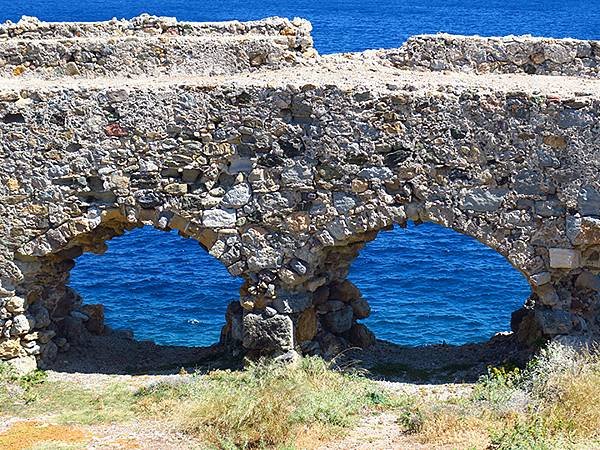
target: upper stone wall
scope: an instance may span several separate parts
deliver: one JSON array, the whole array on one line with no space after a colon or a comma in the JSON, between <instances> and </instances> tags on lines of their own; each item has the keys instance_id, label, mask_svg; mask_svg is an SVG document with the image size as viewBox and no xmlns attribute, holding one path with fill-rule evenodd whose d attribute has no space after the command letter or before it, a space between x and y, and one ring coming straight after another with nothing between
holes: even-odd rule
<instances>
[{"instance_id":1,"label":"upper stone wall","mask_svg":"<svg viewBox=\"0 0 600 450\"><path fill-rule=\"evenodd\" d=\"M537 38L529 36L485 37L439 34L413 36L399 49L382 51L382 57L390 61L395 67L436 71L446 70L482 73L520 73L544 75L557 75L599 77L600 69L600 41L588 41L568 39Z\"/></svg>"},{"instance_id":2,"label":"upper stone wall","mask_svg":"<svg viewBox=\"0 0 600 450\"><path fill-rule=\"evenodd\" d=\"M154 75L167 74L224 75L254 70L263 66L274 68L312 60L316 55L310 35L311 24L303 19L293 20L274 18L251 22L198 23L179 22L174 19L144 15L130 20L89 23L46 23L34 18L24 18L16 24L8 23L0 26L0 76L9 77L19 76L26 77L49 78L66 76L77 77Z\"/></svg>"},{"instance_id":3,"label":"upper stone wall","mask_svg":"<svg viewBox=\"0 0 600 450\"><path fill-rule=\"evenodd\" d=\"M242 22L238 21L220 22L187 22L168 17L160 17L143 14L129 20L123 19L98 22L44 22L34 17L24 16L19 22L15 23L8 21L0 25L0 39L58 39L67 38L128 36L173 35L197 36L216 35L262 35L277 36L282 34L287 35L296 35L310 38L310 33L312 26L307 20L298 18L291 20L284 18L275 17L254 21Z\"/></svg>"}]
</instances>

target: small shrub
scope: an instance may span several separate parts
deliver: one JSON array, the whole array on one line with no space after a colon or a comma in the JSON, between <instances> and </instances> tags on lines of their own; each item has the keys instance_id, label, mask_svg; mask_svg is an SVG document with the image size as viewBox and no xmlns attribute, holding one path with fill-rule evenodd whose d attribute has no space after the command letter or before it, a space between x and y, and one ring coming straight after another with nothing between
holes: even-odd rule
<instances>
[{"instance_id":1,"label":"small shrub","mask_svg":"<svg viewBox=\"0 0 600 450\"><path fill-rule=\"evenodd\" d=\"M517 391L522 378L522 374L518 368L510 369L503 367L489 367L487 375L481 377L475 387L473 394L473 400L478 401L485 401L491 406L501 409L510 401Z\"/></svg>"},{"instance_id":2,"label":"small shrub","mask_svg":"<svg viewBox=\"0 0 600 450\"><path fill-rule=\"evenodd\" d=\"M491 443L490 447L494 450L549 450L555 447L550 441L542 420L537 419L526 421L516 421L514 424L503 427L497 430L492 429L490 432L491 436Z\"/></svg>"}]
</instances>

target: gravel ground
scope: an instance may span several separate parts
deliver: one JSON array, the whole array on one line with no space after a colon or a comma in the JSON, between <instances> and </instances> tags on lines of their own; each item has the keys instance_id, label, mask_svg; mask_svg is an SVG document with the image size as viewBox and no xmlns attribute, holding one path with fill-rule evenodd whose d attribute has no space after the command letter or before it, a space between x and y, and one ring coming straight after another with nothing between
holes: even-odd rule
<instances>
[{"instance_id":1,"label":"gravel ground","mask_svg":"<svg viewBox=\"0 0 600 450\"><path fill-rule=\"evenodd\" d=\"M469 393L477 377L486 372L488 364L496 365L519 356L509 336L499 336L486 343L458 346L440 345L421 347L404 347L380 340L368 350L350 349L335 359L337 366L362 370L385 389L397 393L417 395L423 398L444 400ZM68 381L92 389L104 384L123 382L135 389L162 381L181 379L196 369L204 372L217 367L240 368L240 362L225 358L220 347L196 348L160 346L148 341L140 342L125 338L119 332L102 336L87 335L79 346L74 346L67 352L59 354L59 359L47 370L51 381ZM137 421L121 424L80 427L91 438L85 446L90 449L155 449L176 450L205 448L202 443L169 427L167 418L157 417L157 421ZM394 414L388 412L362 418L359 424L344 437L322 446L321 450L369 450L398 449L417 450L433 448L415 442L402 431ZM17 419L3 421L0 433L9 429ZM35 419L43 422L43 418Z\"/></svg>"}]
</instances>

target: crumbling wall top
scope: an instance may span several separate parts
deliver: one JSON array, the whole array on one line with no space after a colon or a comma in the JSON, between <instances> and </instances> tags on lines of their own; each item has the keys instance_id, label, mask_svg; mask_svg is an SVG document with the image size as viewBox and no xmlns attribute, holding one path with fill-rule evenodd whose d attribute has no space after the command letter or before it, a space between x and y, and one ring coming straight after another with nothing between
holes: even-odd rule
<instances>
[{"instance_id":1,"label":"crumbling wall top","mask_svg":"<svg viewBox=\"0 0 600 450\"><path fill-rule=\"evenodd\" d=\"M24 16L16 23L8 21L0 25L0 39L16 38L23 39L60 39L69 38L127 36L174 35L196 36L217 35L263 35L267 36L288 35L296 35L309 36L312 29L310 22L304 19L298 18L291 20L286 18L272 17L260 20L244 22L237 21L215 22L194 22L180 21L172 17L161 17L143 14L131 19L118 19L114 18L108 21L90 22L44 22L35 17Z\"/></svg>"},{"instance_id":2,"label":"crumbling wall top","mask_svg":"<svg viewBox=\"0 0 600 450\"><path fill-rule=\"evenodd\" d=\"M382 56L395 66L401 68L435 71L455 71L484 73L519 73L543 75L583 76L597 78L600 73L600 41L587 41L572 39L560 39L525 36L489 37L437 34L412 36L400 49L382 51Z\"/></svg>"}]
</instances>

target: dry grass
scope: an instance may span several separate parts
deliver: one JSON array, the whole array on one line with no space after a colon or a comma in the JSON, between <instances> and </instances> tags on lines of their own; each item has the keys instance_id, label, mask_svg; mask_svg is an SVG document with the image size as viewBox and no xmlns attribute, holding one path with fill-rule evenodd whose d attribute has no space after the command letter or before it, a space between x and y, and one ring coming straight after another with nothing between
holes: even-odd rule
<instances>
[{"instance_id":1,"label":"dry grass","mask_svg":"<svg viewBox=\"0 0 600 450\"><path fill-rule=\"evenodd\" d=\"M81 445L90 439L90 435L79 428L70 426L46 424L34 421L26 421L22 422L17 422L4 432L0 434L0 448L4 450L22 450L42 447L57 449L62 448L81 448Z\"/></svg>"},{"instance_id":2,"label":"dry grass","mask_svg":"<svg viewBox=\"0 0 600 450\"><path fill-rule=\"evenodd\" d=\"M238 372L215 371L207 375L187 376L137 391L124 383L88 389L69 383L48 382L41 371L18 379L0 366L0 414L22 417L45 417L54 423L70 425L63 430L54 424L42 431L30 424L25 432L19 428L9 430L9 434L0 436L0 448L18 448L10 436L25 434L35 440L28 448L76 448L82 444L68 439L61 443L42 440L56 435L79 438L73 425L126 422L133 418L140 420L163 417L174 430L186 432L214 447L224 449L277 448L313 448L350 430L361 417L386 409L395 412L403 430L425 448L524 450L600 449L600 357L597 352L579 352L557 345L550 345L524 370L496 368L478 382L471 394L442 401L426 395L392 396L359 374L332 370L326 362L317 358L303 358L296 367L263 362Z\"/></svg>"},{"instance_id":3,"label":"dry grass","mask_svg":"<svg viewBox=\"0 0 600 450\"><path fill-rule=\"evenodd\" d=\"M600 359L596 351L578 351L552 343L524 371L500 369L491 369L489 374L481 379L470 397L441 402L434 402L415 399L412 405L404 406L399 415L399 421L421 444L438 445L452 445L458 448L486 448L502 450L527 449L589 449L600 448Z\"/></svg>"},{"instance_id":4,"label":"dry grass","mask_svg":"<svg viewBox=\"0 0 600 450\"><path fill-rule=\"evenodd\" d=\"M243 372L217 371L183 384L160 384L142 393L139 404L149 413L167 413L187 432L198 436L220 448L254 448L295 446L301 441L304 448L311 446L316 442L331 439L353 425L360 415L385 403L388 399L374 384L354 374L347 374L331 370L323 360L315 358L305 358L295 367L264 363L255 364Z\"/></svg>"}]
</instances>

